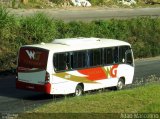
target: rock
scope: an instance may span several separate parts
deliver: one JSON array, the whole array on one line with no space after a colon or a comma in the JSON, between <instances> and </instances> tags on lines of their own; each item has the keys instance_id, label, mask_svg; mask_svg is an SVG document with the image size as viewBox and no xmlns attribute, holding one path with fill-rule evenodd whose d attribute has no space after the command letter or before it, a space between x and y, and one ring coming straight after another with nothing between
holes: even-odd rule
<instances>
[{"instance_id":1,"label":"rock","mask_svg":"<svg viewBox=\"0 0 160 119\"><path fill-rule=\"evenodd\" d=\"M120 2L124 5L130 6L137 3L136 2L135 0L121 0Z\"/></svg>"},{"instance_id":2,"label":"rock","mask_svg":"<svg viewBox=\"0 0 160 119\"><path fill-rule=\"evenodd\" d=\"M74 6L78 6L89 7L91 6L91 3L87 0L71 0L71 2L72 2Z\"/></svg>"}]
</instances>

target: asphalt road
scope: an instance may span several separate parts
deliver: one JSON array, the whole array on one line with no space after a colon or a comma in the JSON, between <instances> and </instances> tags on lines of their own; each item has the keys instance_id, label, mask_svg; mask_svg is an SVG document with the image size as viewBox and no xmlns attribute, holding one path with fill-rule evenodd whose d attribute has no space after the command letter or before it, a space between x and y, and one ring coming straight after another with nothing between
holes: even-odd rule
<instances>
[{"instance_id":1,"label":"asphalt road","mask_svg":"<svg viewBox=\"0 0 160 119\"><path fill-rule=\"evenodd\" d=\"M57 101L59 97L53 98L53 96L40 93L27 91L15 89L15 76L13 75L3 76L5 75L0 75L0 113L6 113L6 112L10 113L14 113L26 111L42 105L49 102L54 101L57 99ZM135 72L134 81L137 80L138 80L143 77L145 80L145 77L147 77L151 75L155 75L158 77L160 77L160 57L156 57L156 58L143 59L135 61L136 65L135 68Z\"/></svg>"},{"instance_id":2,"label":"asphalt road","mask_svg":"<svg viewBox=\"0 0 160 119\"><path fill-rule=\"evenodd\" d=\"M135 71L134 80L142 78L147 78L149 76L154 75L158 77L160 77L160 57L155 57L157 58L152 58L140 59L135 61Z\"/></svg>"},{"instance_id":3,"label":"asphalt road","mask_svg":"<svg viewBox=\"0 0 160 119\"><path fill-rule=\"evenodd\" d=\"M160 15L160 7L156 8L137 8L133 9L123 8L105 8L101 7L97 8L80 8L76 7L78 8L74 8L58 9L22 9L7 9L9 10L11 14L13 14L17 16L26 16L33 15L38 12L42 12L49 16L54 18L56 19L60 19L66 21L66 22L71 21L88 21L97 20L117 18L122 19L138 17L143 16L159 17Z\"/></svg>"}]
</instances>

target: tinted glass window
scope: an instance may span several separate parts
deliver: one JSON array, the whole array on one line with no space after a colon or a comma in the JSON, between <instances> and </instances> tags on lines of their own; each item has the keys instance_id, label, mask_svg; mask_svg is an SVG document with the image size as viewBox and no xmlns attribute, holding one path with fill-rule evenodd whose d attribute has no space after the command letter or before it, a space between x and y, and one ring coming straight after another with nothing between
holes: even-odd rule
<instances>
[{"instance_id":1,"label":"tinted glass window","mask_svg":"<svg viewBox=\"0 0 160 119\"><path fill-rule=\"evenodd\" d=\"M97 66L102 64L102 49L96 49L92 50L89 50L88 52L88 56L89 58L88 57L89 61L89 65L92 66Z\"/></svg>"},{"instance_id":2,"label":"tinted glass window","mask_svg":"<svg viewBox=\"0 0 160 119\"><path fill-rule=\"evenodd\" d=\"M54 66L55 70L57 71L68 70L70 67L70 59L69 61L70 57L69 59L69 53L57 53L59 54L54 54L54 60L53 58Z\"/></svg>"},{"instance_id":3,"label":"tinted glass window","mask_svg":"<svg viewBox=\"0 0 160 119\"><path fill-rule=\"evenodd\" d=\"M75 51L77 52L72 52L71 55L71 68L76 69L74 68L79 68L86 67L86 51Z\"/></svg>"},{"instance_id":4,"label":"tinted glass window","mask_svg":"<svg viewBox=\"0 0 160 119\"><path fill-rule=\"evenodd\" d=\"M118 55L119 50L118 52L118 47L115 47L111 48L105 48L104 51L104 64L109 64L118 63L119 59L119 53Z\"/></svg>"},{"instance_id":5,"label":"tinted glass window","mask_svg":"<svg viewBox=\"0 0 160 119\"><path fill-rule=\"evenodd\" d=\"M113 62L113 52L112 48L105 48L104 51L104 64L112 64Z\"/></svg>"},{"instance_id":6,"label":"tinted glass window","mask_svg":"<svg viewBox=\"0 0 160 119\"><path fill-rule=\"evenodd\" d=\"M113 50L113 54L114 52L113 57L114 55L113 59L113 63L118 63L119 60L118 47L114 47Z\"/></svg>"},{"instance_id":7,"label":"tinted glass window","mask_svg":"<svg viewBox=\"0 0 160 119\"><path fill-rule=\"evenodd\" d=\"M127 50L126 53L126 63L132 65L133 65L133 59L132 55L131 50Z\"/></svg>"},{"instance_id":8,"label":"tinted glass window","mask_svg":"<svg viewBox=\"0 0 160 119\"><path fill-rule=\"evenodd\" d=\"M119 61L120 63L124 63L125 61L125 55L126 51L130 49L130 47L128 46L120 46L119 49Z\"/></svg>"}]
</instances>

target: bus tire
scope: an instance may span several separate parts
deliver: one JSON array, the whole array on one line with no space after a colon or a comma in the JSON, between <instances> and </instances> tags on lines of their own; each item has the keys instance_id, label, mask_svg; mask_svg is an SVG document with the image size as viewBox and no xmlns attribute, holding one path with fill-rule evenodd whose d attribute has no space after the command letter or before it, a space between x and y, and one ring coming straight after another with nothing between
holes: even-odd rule
<instances>
[{"instance_id":1,"label":"bus tire","mask_svg":"<svg viewBox=\"0 0 160 119\"><path fill-rule=\"evenodd\" d=\"M75 96L81 96L83 93L83 89L82 85L78 84L76 87L75 92Z\"/></svg>"},{"instance_id":2,"label":"bus tire","mask_svg":"<svg viewBox=\"0 0 160 119\"><path fill-rule=\"evenodd\" d=\"M119 90L120 90L124 88L125 84L125 82L123 78L120 78L118 82L116 87L118 91Z\"/></svg>"}]
</instances>

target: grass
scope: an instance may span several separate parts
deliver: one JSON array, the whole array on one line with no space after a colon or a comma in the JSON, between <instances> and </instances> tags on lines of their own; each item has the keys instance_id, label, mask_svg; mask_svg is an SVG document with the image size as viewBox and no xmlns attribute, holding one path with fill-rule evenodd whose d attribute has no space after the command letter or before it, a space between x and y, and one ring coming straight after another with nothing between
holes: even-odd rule
<instances>
[{"instance_id":1,"label":"grass","mask_svg":"<svg viewBox=\"0 0 160 119\"><path fill-rule=\"evenodd\" d=\"M78 118L86 117L91 118L89 117L95 118L101 116L101 118L105 118L106 116L117 118L125 115L121 115L121 114L128 113L143 113L141 114L148 113L159 113L160 111L160 84L158 83L150 83L152 84L147 84L140 87L135 88L126 90L109 92L102 92L97 94L91 95L87 95L80 97L76 97L66 98L60 101L55 102L55 101L51 102L47 104L37 108L32 111L29 111L30 115L24 114L20 115L19 118L26 119L33 117L32 118L36 117L40 119L43 118L55 117ZM156 116L160 116L160 115L156 115Z\"/></svg>"},{"instance_id":2,"label":"grass","mask_svg":"<svg viewBox=\"0 0 160 119\"><path fill-rule=\"evenodd\" d=\"M128 113L147 112L160 112L160 106L158 106L158 104L160 105L160 85L158 84L149 84L151 85L147 85L133 89L120 91L114 92L103 92L99 94L95 95L88 95L81 97L67 98L62 101L58 102L53 102L43 106L34 110L34 112L40 112L47 113L45 112L54 113ZM157 106L155 109L155 105L157 105Z\"/></svg>"}]
</instances>

